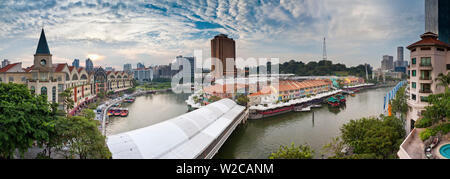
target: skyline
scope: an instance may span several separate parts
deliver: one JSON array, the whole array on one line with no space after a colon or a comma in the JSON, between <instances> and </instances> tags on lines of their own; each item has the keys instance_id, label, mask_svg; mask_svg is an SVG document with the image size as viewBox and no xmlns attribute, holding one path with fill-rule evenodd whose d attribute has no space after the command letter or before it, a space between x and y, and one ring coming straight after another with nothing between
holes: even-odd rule
<instances>
[{"instance_id":1,"label":"skyline","mask_svg":"<svg viewBox=\"0 0 450 179\"><path fill-rule=\"evenodd\" d=\"M307 62L322 59L323 36L327 38L328 59L335 63L343 63L349 66L368 63L376 68L381 66L382 55L396 56L397 46L406 46L415 41L418 35L424 33L424 0L403 0L392 2L387 0L375 1L354 0L300 1L237 1L228 3L228 1L170 1L166 5L161 1L146 3L139 1L114 3L101 1L65 2L48 1L40 2L22 0L0 2L0 40L7 43L0 44L0 58L15 62L21 60L25 66L30 66L42 26L44 26L49 44L55 63L71 63L75 58L83 61L89 57L94 60L94 65L109 66L120 70L124 63L132 63L134 68L138 62L149 64L169 64L177 55L192 56L195 50L203 50L203 58L210 58L210 40L216 35L222 33L227 34L236 40L237 57L247 58L252 57L280 58L281 63L292 59ZM407 49L404 55L409 56ZM409 9L406 13L403 9Z\"/></svg>"}]
</instances>

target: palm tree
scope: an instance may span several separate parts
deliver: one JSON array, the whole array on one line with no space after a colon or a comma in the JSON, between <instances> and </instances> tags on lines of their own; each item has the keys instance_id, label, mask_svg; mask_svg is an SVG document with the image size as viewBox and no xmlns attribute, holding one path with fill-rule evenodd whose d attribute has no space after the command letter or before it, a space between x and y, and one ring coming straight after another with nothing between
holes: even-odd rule
<instances>
[{"instance_id":1,"label":"palm tree","mask_svg":"<svg viewBox=\"0 0 450 179\"><path fill-rule=\"evenodd\" d=\"M447 91L449 89L450 81L450 72L446 75L442 74L444 73L439 74L437 78L435 80L439 82L437 85L438 86L444 86Z\"/></svg>"}]
</instances>

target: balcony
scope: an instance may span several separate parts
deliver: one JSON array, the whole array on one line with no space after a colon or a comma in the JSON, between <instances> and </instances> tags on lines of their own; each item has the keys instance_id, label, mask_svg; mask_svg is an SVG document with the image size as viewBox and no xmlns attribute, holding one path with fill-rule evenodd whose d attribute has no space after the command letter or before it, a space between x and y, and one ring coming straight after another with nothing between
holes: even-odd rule
<instances>
[{"instance_id":1,"label":"balcony","mask_svg":"<svg viewBox=\"0 0 450 179\"><path fill-rule=\"evenodd\" d=\"M427 63L421 63L419 69L424 70L433 70L433 68L431 64Z\"/></svg>"},{"instance_id":2,"label":"balcony","mask_svg":"<svg viewBox=\"0 0 450 179\"><path fill-rule=\"evenodd\" d=\"M425 94L428 94L432 93L432 90L430 89L422 89L418 92Z\"/></svg>"}]
</instances>

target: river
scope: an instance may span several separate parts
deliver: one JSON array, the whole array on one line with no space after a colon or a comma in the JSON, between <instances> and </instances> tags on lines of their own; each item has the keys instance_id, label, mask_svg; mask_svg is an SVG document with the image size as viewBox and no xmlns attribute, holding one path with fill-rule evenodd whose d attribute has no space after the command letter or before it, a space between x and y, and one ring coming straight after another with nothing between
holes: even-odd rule
<instances>
[{"instance_id":1,"label":"river","mask_svg":"<svg viewBox=\"0 0 450 179\"><path fill-rule=\"evenodd\" d=\"M357 93L355 97L348 97L346 106L340 109L325 107L313 109L314 115L314 121L312 117L312 112L305 112L303 113L293 112L258 120L249 120L245 125L239 125L230 137L221 148L215 158L222 159L267 159L271 153L279 149L280 145L289 145L293 142L296 144L309 144L315 151L315 158L321 158L321 148L331 141L334 137L338 136L340 127L351 120L371 116L379 116L382 112L384 96L392 88L381 88L367 90ZM185 101L189 95L185 94L161 93L138 97L135 102L127 107L130 109L130 115L125 118L113 118L111 122L106 129L108 135L116 134L152 125L172 118L187 112Z\"/></svg>"}]
</instances>

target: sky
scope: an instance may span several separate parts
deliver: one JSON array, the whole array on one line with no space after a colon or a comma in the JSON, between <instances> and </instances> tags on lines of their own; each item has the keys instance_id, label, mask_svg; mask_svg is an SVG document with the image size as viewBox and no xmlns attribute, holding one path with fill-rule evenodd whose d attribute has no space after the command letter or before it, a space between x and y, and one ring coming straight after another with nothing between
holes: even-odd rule
<instances>
[{"instance_id":1,"label":"sky","mask_svg":"<svg viewBox=\"0 0 450 179\"><path fill-rule=\"evenodd\" d=\"M53 63L72 63L73 59L81 59L80 65L84 66L84 60L90 56L94 61L94 66L111 66L119 70L122 69L124 63L131 63L135 69L137 62L143 62L146 66L168 64L178 55L193 56L195 50L203 50L203 58L210 58L210 40L216 35L223 33L236 40L236 49L237 57L246 58L279 58L281 62L292 60L315 61L322 59L323 37L327 39L327 58L335 63L343 63L349 66L367 63L380 68L382 55L392 55L396 61L397 46L407 46L418 40L420 35L424 33L424 0L251 0L159 0L141 1L133 0L123 1L87 0L83 1L73 0L15 0L13 1L0 1L0 59L8 59L12 62L23 62L23 67L31 66L42 26L44 27L50 50L53 56ZM405 58L409 57L409 51L405 49Z\"/></svg>"}]
</instances>

